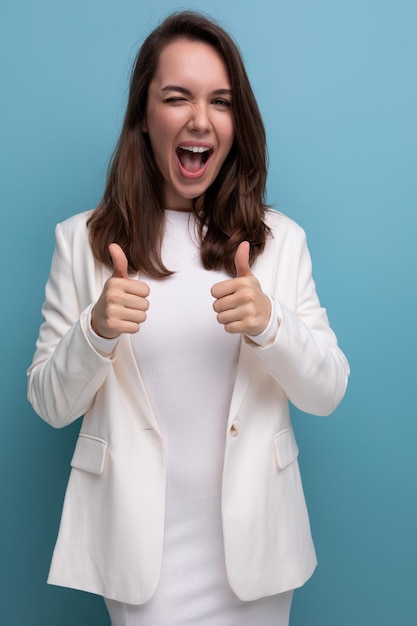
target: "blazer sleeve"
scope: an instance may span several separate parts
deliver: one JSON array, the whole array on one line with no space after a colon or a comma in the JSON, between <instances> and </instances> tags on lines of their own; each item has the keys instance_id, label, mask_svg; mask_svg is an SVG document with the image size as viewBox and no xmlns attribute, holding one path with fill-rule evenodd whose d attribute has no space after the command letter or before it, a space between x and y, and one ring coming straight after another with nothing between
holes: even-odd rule
<instances>
[{"instance_id":1,"label":"blazer sleeve","mask_svg":"<svg viewBox=\"0 0 417 626\"><path fill-rule=\"evenodd\" d=\"M55 232L56 240L49 278L45 290L45 300L42 310L44 321L40 329L33 361L28 370L28 398L34 409L45 421L55 427L62 427L70 423L85 413L92 404L96 394L105 380L112 365L112 359L99 354L89 342L86 331L88 320L89 303L74 277L74 237L68 237L68 229L65 224L57 226ZM83 246L78 246L85 272L82 280L87 283L86 274L93 272L86 254L91 254L87 237Z\"/></svg>"},{"instance_id":2,"label":"blazer sleeve","mask_svg":"<svg viewBox=\"0 0 417 626\"><path fill-rule=\"evenodd\" d=\"M336 337L330 326L326 311L320 304L312 274L312 264L303 229L291 221L291 235L284 248L290 252L276 255L275 262L281 266L277 272L272 294L278 305L279 328L274 342L266 348L247 342L270 375L278 382L288 398L296 407L305 412L317 415L328 415L337 407L345 394L349 373L348 361L338 346Z\"/></svg>"}]
</instances>

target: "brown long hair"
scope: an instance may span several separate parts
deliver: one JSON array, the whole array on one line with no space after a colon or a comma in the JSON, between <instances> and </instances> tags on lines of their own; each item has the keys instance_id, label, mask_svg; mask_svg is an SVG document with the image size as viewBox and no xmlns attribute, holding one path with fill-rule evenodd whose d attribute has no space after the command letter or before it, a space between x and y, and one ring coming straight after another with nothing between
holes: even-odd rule
<instances>
[{"instance_id":1,"label":"brown long hair","mask_svg":"<svg viewBox=\"0 0 417 626\"><path fill-rule=\"evenodd\" d=\"M231 274L235 274L234 255L239 242L246 240L251 244L251 264L263 249L269 230L264 221L265 206L264 202L267 166L265 129L239 50L227 32L213 21L198 13L188 11L171 14L147 37L138 53L132 72L127 108L121 134L112 159L103 198L89 220L90 240L94 256L111 268L108 245L115 241L123 248L129 262L130 271L142 271L153 277L160 278L170 275L161 258L161 246L164 230L164 200L162 176L156 164L148 136L141 128L145 119L149 84L156 73L161 51L172 41L183 39L202 41L214 47L221 56L227 68L232 88L232 107L235 137L233 145L216 179L201 197L193 202L197 221L202 262L207 269L224 269Z\"/></svg>"}]
</instances>

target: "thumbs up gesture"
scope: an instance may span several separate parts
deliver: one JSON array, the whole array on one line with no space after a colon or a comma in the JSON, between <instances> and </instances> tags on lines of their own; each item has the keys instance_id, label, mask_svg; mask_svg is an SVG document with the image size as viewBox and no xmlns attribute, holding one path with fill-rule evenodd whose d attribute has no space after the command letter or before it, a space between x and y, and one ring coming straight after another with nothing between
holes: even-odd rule
<instances>
[{"instance_id":1,"label":"thumbs up gesture","mask_svg":"<svg viewBox=\"0 0 417 626\"><path fill-rule=\"evenodd\" d=\"M238 333L249 335L258 335L266 329L271 315L271 306L269 298L264 294L258 281L251 271L249 261L250 244L246 240L239 244L235 254L236 277L216 284L211 288L211 293L215 300L213 307L219 323L223 324L226 331L233 334Z\"/></svg>"},{"instance_id":2,"label":"thumbs up gesture","mask_svg":"<svg viewBox=\"0 0 417 626\"><path fill-rule=\"evenodd\" d=\"M128 277L128 260L121 247L115 243L109 245L109 250L113 263L113 272L111 277L106 281L99 299L92 309L91 322L94 332L100 336L111 339L122 333L135 333L139 330L140 324L144 322L149 305L147 298L149 294L149 287L143 282Z\"/></svg>"}]
</instances>

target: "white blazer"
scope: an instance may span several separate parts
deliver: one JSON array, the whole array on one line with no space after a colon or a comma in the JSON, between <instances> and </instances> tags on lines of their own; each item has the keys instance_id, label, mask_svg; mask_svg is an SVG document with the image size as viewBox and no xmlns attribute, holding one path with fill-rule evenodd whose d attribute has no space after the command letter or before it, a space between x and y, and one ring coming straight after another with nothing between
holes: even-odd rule
<instances>
[{"instance_id":1,"label":"white blazer","mask_svg":"<svg viewBox=\"0 0 417 626\"><path fill-rule=\"evenodd\" d=\"M97 300L110 271L92 257L86 224L89 213L74 216L56 227L56 245L43 308L44 322L41 327L33 362L28 372L28 397L37 413L54 427L63 427L84 414L80 433L71 463L72 469L65 497L62 517L48 582L95 593L134 605L146 602L156 590L160 574L164 530L165 474L164 442L134 358L129 335L123 335L113 355L106 359L90 345L86 332L89 306ZM316 560L297 461L298 449L290 422L288 400L305 412L326 416L334 410L344 395L349 372L347 360L341 352L316 293L304 231L288 217L269 210L268 219L273 235L252 268L264 291L277 299L280 324L274 344L264 349L243 339L227 424L222 491L222 517L226 565L230 586L241 600L251 600L299 587L312 575Z\"/></svg>"}]
</instances>

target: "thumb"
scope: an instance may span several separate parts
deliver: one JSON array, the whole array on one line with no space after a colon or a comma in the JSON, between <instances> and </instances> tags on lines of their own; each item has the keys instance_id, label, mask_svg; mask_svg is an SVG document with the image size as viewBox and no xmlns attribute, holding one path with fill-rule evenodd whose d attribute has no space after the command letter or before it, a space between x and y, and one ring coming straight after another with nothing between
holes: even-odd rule
<instances>
[{"instance_id":1,"label":"thumb","mask_svg":"<svg viewBox=\"0 0 417 626\"><path fill-rule=\"evenodd\" d=\"M109 244L109 252L112 259L113 265L113 272L112 276L119 278L128 278L128 261L126 256L124 252L120 246L116 243Z\"/></svg>"},{"instance_id":2,"label":"thumb","mask_svg":"<svg viewBox=\"0 0 417 626\"><path fill-rule=\"evenodd\" d=\"M236 273L237 277L248 276L252 274L249 263L250 244L248 241L244 241L239 244L235 254L234 261L236 269Z\"/></svg>"}]
</instances>

